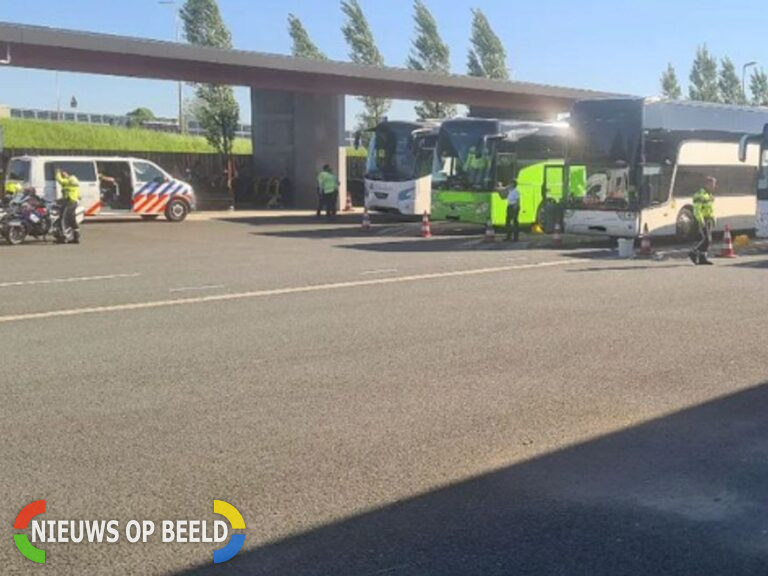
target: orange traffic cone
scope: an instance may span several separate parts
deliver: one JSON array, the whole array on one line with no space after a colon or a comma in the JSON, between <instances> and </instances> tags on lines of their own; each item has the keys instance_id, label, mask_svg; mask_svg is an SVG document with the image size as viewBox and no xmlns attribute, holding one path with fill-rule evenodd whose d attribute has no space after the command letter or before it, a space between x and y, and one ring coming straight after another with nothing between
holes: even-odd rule
<instances>
[{"instance_id":1,"label":"orange traffic cone","mask_svg":"<svg viewBox=\"0 0 768 576\"><path fill-rule=\"evenodd\" d=\"M344 209L344 212L351 212L353 211L353 207L351 194L347 191L346 198L346 205Z\"/></svg>"},{"instance_id":2,"label":"orange traffic cone","mask_svg":"<svg viewBox=\"0 0 768 576\"><path fill-rule=\"evenodd\" d=\"M362 230L365 231L370 231L371 229L371 221L369 212L367 206L364 209L363 217L362 222Z\"/></svg>"},{"instance_id":3,"label":"orange traffic cone","mask_svg":"<svg viewBox=\"0 0 768 576\"><path fill-rule=\"evenodd\" d=\"M557 248L562 248L564 245L562 234L562 230L560 224L556 223L554 231L554 246Z\"/></svg>"},{"instance_id":4,"label":"orange traffic cone","mask_svg":"<svg viewBox=\"0 0 768 576\"><path fill-rule=\"evenodd\" d=\"M430 223L429 214L425 211L423 216L422 223L422 232L421 234L424 239L432 238L431 226Z\"/></svg>"},{"instance_id":5,"label":"orange traffic cone","mask_svg":"<svg viewBox=\"0 0 768 576\"><path fill-rule=\"evenodd\" d=\"M641 237L641 245L637 256L645 257L649 257L653 256L653 251L651 239L647 222L644 226L643 233Z\"/></svg>"},{"instance_id":6,"label":"orange traffic cone","mask_svg":"<svg viewBox=\"0 0 768 576\"><path fill-rule=\"evenodd\" d=\"M484 241L488 243L496 243L496 236L495 229L491 220L489 219L487 222Z\"/></svg>"},{"instance_id":7,"label":"orange traffic cone","mask_svg":"<svg viewBox=\"0 0 768 576\"><path fill-rule=\"evenodd\" d=\"M724 243L723 248L719 256L722 258L736 258L737 256L735 252L734 247L732 235L730 225L727 225L725 229L724 239Z\"/></svg>"}]
</instances>

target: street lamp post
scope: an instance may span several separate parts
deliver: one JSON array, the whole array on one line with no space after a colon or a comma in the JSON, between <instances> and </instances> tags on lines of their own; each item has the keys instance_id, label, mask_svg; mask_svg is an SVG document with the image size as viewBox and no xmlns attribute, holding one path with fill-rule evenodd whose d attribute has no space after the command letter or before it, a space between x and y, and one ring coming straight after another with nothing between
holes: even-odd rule
<instances>
[{"instance_id":1,"label":"street lamp post","mask_svg":"<svg viewBox=\"0 0 768 576\"><path fill-rule=\"evenodd\" d=\"M742 91L746 99L746 74L748 69L752 67L757 66L758 63L755 61L751 61L743 65L742 72Z\"/></svg>"},{"instance_id":2,"label":"street lamp post","mask_svg":"<svg viewBox=\"0 0 768 576\"><path fill-rule=\"evenodd\" d=\"M181 19L180 10L177 6L176 0L158 0L158 4L173 7L175 14L175 21L176 27L175 34L177 43L181 43ZM180 80L178 83L178 118L179 132L185 133L183 105L183 84Z\"/></svg>"}]
</instances>

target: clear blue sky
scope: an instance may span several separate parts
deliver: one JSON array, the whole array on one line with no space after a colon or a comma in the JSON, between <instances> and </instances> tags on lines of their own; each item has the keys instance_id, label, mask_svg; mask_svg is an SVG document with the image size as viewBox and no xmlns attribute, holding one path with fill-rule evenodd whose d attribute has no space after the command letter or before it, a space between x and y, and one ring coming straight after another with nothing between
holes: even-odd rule
<instances>
[{"instance_id":1,"label":"clear blue sky","mask_svg":"<svg viewBox=\"0 0 768 576\"><path fill-rule=\"evenodd\" d=\"M730 55L739 67L748 60L758 60L768 68L768 53L760 41L768 22L768 10L758 0L736 0L716 6L709 2L687 0L603 1L544 0L537 2L513 2L509 0L427 0L451 49L454 72L464 72L470 27L470 8L483 8L508 49L510 68L515 79L559 85L607 90L646 96L658 93L659 76L669 60L675 65L684 87L697 45L706 42L716 56ZM236 48L282 54L291 51L285 18L292 12L301 17L316 43L333 59L347 60L347 47L340 32L343 19L337 0L219 0L225 18L232 30ZM175 36L174 14L171 7L158 5L156 0L117 2L109 0L28 0L0 3L0 20L5 21L170 40ZM123 113L139 106L150 106L158 115L175 115L175 89L172 83L67 74L60 75L63 106L74 95L79 99L81 111ZM412 36L412 0L360 0L388 65L404 66ZM0 69L0 102L19 107L56 108L57 95L54 72ZM390 117L412 117L412 105L399 102ZM238 90L245 120L250 116L247 91ZM348 105L348 123L352 122L356 108Z\"/></svg>"}]
</instances>

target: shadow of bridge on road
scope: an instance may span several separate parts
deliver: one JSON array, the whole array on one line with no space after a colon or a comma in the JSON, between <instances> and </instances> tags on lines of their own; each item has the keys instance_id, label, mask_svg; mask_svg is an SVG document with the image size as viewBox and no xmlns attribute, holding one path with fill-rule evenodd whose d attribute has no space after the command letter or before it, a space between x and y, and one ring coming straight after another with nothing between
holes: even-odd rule
<instances>
[{"instance_id":1,"label":"shadow of bridge on road","mask_svg":"<svg viewBox=\"0 0 768 576\"><path fill-rule=\"evenodd\" d=\"M559 574L593 576L697 574L733 576L768 574L768 383L755 388L566 449L245 552L225 565L197 567L184 575L228 574L292 576L453 575L537 575Z\"/></svg>"}]
</instances>

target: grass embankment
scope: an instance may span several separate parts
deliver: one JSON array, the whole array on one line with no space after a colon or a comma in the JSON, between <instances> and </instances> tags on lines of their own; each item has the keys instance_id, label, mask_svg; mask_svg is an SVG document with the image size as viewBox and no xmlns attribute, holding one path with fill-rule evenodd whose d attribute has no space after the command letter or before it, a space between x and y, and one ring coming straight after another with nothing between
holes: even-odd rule
<instances>
[{"instance_id":1,"label":"grass embankment","mask_svg":"<svg viewBox=\"0 0 768 576\"><path fill-rule=\"evenodd\" d=\"M58 122L16 119L1 119L0 126L4 129L4 148L19 149L62 150L86 150L105 151L185 153L215 153L204 137L166 133L142 129L83 124L68 122ZM235 144L235 154L251 154L252 148L250 140L238 139Z\"/></svg>"},{"instance_id":2,"label":"grass embankment","mask_svg":"<svg viewBox=\"0 0 768 576\"><path fill-rule=\"evenodd\" d=\"M19 119L0 119L0 125L4 133L4 147L10 149L33 150L60 150L129 152L192 153L214 153L215 151L203 137L160 132L142 129L93 125L68 122L59 122ZM252 142L248 139L238 139L235 143L234 154L248 155L252 154ZM350 158L366 158L367 149L349 147L346 154Z\"/></svg>"}]
</instances>

